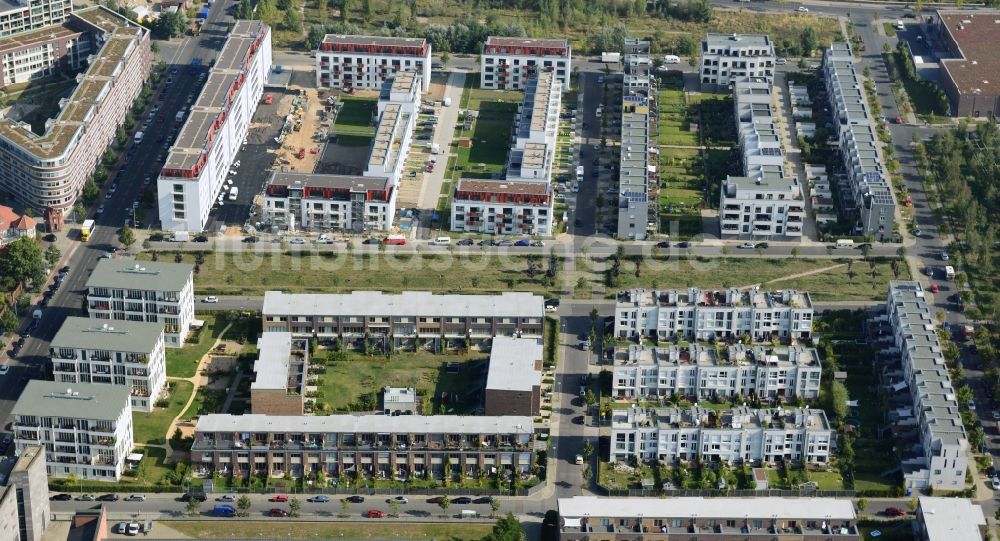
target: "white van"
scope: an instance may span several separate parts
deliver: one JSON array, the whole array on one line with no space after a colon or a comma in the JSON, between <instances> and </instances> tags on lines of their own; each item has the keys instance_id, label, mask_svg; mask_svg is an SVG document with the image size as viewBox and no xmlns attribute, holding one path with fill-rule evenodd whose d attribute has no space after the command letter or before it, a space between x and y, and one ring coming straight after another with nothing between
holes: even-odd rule
<instances>
[{"instance_id":1,"label":"white van","mask_svg":"<svg viewBox=\"0 0 1000 541\"><path fill-rule=\"evenodd\" d=\"M472 518L477 518L478 516L478 512L474 510L462 510L460 514L461 518L465 519Z\"/></svg>"},{"instance_id":2,"label":"white van","mask_svg":"<svg viewBox=\"0 0 1000 541\"><path fill-rule=\"evenodd\" d=\"M680 59L678 56L674 55L665 55L663 60L665 64L678 64L680 63Z\"/></svg>"},{"instance_id":3,"label":"white van","mask_svg":"<svg viewBox=\"0 0 1000 541\"><path fill-rule=\"evenodd\" d=\"M141 131L134 133L134 144L141 144L144 138L144 133Z\"/></svg>"},{"instance_id":4,"label":"white van","mask_svg":"<svg viewBox=\"0 0 1000 541\"><path fill-rule=\"evenodd\" d=\"M854 245L854 241L851 239L838 239L836 242L836 248L852 248Z\"/></svg>"},{"instance_id":5,"label":"white van","mask_svg":"<svg viewBox=\"0 0 1000 541\"><path fill-rule=\"evenodd\" d=\"M452 239L446 236L442 236L434 239L432 242L433 245L444 246L450 245Z\"/></svg>"},{"instance_id":6,"label":"white van","mask_svg":"<svg viewBox=\"0 0 1000 541\"><path fill-rule=\"evenodd\" d=\"M236 188L235 186L231 188L229 195L229 200L234 201L237 199L239 191L237 186Z\"/></svg>"}]
</instances>

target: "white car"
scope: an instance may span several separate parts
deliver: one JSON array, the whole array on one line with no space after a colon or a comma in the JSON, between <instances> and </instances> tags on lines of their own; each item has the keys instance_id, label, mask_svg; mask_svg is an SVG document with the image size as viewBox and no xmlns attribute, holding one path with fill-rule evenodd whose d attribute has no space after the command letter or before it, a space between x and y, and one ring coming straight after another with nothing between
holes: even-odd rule
<instances>
[{"instance_id":1,"label":"white car","mask_svg":"<svg viewBox=\"0 0 1000 541\"><path fill-rule=\"evenodd\" d=\"M293 238L290 242L290 244L301 245L305 244L305 240L304 239L300 237L295 237L297 238Z\"/></svg>"},{"instance_id":2,"label":"white car","mask_svg":"<svg viewBox=\"0 0 1000 541\"><path fill-rule=\"evenodd\" d=\"M130 536L137 536L140 530L140 527L138 523L133 522L128 524L126 534Z\"/></svg>"},{"instance_id":3,"label":"white car","mask_svg":"<svg viewBox=\"0 0 1000 541\"><path fill-rule=\"evenodd\" d=\"M943 261L948 261L950 258L947 252L942 251L939 255L940 259Z\"/></svg>"},{"instance_id":4,"label":"white car","mask_svg":"<svg viewBox=\"0 0 1000 541\"><path fill-rule=\"evenodd\" d=\"M994 477L992 478L991 479L991 486L994 491L1000 490L1000 478Z\"/></svg>"},{"instance_id":5,"label":"white car","mask_svg":"<svg viewBox=\"0 0 1000 541\"><path fill-rule=\"evenodd\" d=\"M204 304L205 303L217 303L220 301L219 300L217 296L208 296L203 299Z\"/></svg>"},{"instance_id":6,"label":"white car","mask_svg":"<svg viewBox=\"0 0 1000 541\"><path fill-rule=\"evenodd\" d=\"M100 204L102 205L99 205L96 211L96 214L101 214L103 213L105 209L105 205L104 204Z\"/></svg>"},{"instance_id":7,"label":"white car","mask_svg":"<svg viewBox=\"0 0 1000 541\"><path fill-rule=\"evenodd\" d=\"M803 6L799 6L797 9L797 11L802 12L809 12L809 10L807 7Z\"/></svg>"},{"instance_id":8,"label":"white car","mask_svg":"<svg viewBox=\"0 0 1000 541\"><path fill-rule=\"evenodd\" d=\"M746 242L739 245L738 244L738 248L743 249L753 249L757 246L753 243L749 242Z\"/></svg>"},{"instance_id":9,"label":"white car","mask_svg":"<svg viewBox=\"0 0 1000 541\"><path fill-rule=\"evenodd\" d=\"M131 495L125 498L124 501L130 501L141 502L146 500L146 498L144 494L131 494Z\"/></svg>"},{"instance_id":10,"label":"white car","mask_svg":"<svg viewBox=\"0 0 1000 541\"><path fill-rule=\"evenodd\" d=\"M5 375L9 372L9 365L3 364L4 365L0 365L0 376Z\"/></svg>"},{"instance_id":11,"label":"white car","mask_svg":"<svg viewBox=\"0 0 1000 541\"><path fill-rule=\"evenodd\" d=\"M977 408L975 401L970 399L968 402L968 409L971 411L976 411L976 406Z\"/></svg>"}]
</instances>

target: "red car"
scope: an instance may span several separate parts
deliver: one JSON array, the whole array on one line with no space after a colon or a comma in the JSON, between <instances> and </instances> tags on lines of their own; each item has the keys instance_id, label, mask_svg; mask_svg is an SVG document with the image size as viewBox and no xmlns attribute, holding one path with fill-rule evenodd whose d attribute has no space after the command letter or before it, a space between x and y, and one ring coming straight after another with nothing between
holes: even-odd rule
<instances>
[{"instance_id":1,"label":"red car","mask_svg":"<svg viewBox=\"0 0 1000 541\"><path fill-rule=\"evenodd\" d=\"M283 509L277 508L273 508L268 512L269 516L274 517L289 517L289 512Z\"/></svg>"},{"instance_id":2,"label":"red car","mask_svg":"<svg viewBox=\"0 0 1000 541\"><path fill-rule=\"evenodd\" d=\"M896 116L895 119L895 123L898 124L902 124L903 122L901 117L900 116Z\"/></svg>"},{"instance_id":3,"label":"red car","mask_svg":"<svg viewBox=\"0 0 1000 541\"><path fill-rule=\"evenodd\" d=\"M907 515L907 512L899 508L893 507L885 508L884 515L890 517L899 517Z\"/></svg>"},{"instance_id":4,"label":"red car","mask_svg":"<svg viewBox=\"0 0 1000 541\"><path fill-rule=\"evenodd\" d=\"M371 509L365 514L369 518L384 518L386 515L386 513L382 511L375 509Z\"/></svg>"},{"instance_id":5,"label":"red car","mask_svg":"<svg viewBox=\"0 0 1000 541\"><path fill-rule=\"evenodd\" d=\"M940 289L939 290L939 286L935 283L932 283L930 287L930 292L934 293L938 293Z\"/></svg>"},{"instance_id":6,"label":"red car","mask_svg":"<svg viewBox=\"0 0 1000 541\"><path fill-rule=\"evenodd\" d=\"M270 502L287 502L288 500L288 495L279 494L274 496L269 499Z\"/></svg>"}]
</instances>

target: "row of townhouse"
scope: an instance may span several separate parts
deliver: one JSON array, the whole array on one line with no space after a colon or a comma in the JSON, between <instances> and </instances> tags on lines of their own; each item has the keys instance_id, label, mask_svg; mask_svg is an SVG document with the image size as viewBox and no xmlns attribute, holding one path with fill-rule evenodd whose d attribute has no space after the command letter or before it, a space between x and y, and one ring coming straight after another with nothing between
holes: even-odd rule
<instances>
[{"instance_id":1,"label":"row of townhouse","mask_svg":"<svg viewBox=\"0 0 1000 541\"><path fill-rule=\"evenodd\" d=\"M250 386L251 412L255 414L300 416L305 413L306 390L306 376L308 372L309 345L307 339L293 337L289 332L266 332L261 334L257 342L257 358L253 366L254 377Z\"/></svg>"},{"instance_id":2,"label":"row of townhouse","mask_svg":"<svg viewBox=\"0 0 1000 541\"><path fill-rule=\"evenodd\" d=\"M421 92L428 92L431 78L431 45L423 38L367 36L334 34L327 34L319 45L315 53L316 83L317 88L364 89L376 90L382 88L385 82L405 71L420 76Z\"/></svg>"},{"instance_id":3,"label":"row of townhouse","mask_svg":"<svg viewBox=\"0 0 1000 541\"><path fill-rule=\"evenodd\" d=\"M773 43L767 35L709 33L701 44L701 56L699 70L699 77L703 88L712 90L729 89L733 83L750 78L761 78L770 86L773 82L776 59Z\"/></svg>"},{"instance_id":4,"label":"row of townhouse","mask_svg":"<svg viewBox=\"0 0 1000 541\"><path fill-rule=\"evenodd\" d=\"M261 99L272 59L270 26L258 21L237 21L229 34L217 60L213 64L200 94L195 101L169 153L157 180L158 206L162 229L172 231L202 231L205 226L239 150L247 135L252 118Z\"/></svg>"},{"instance_id":5,"label":"row of townhouse","mask_svg":"<svg viewBox=\"0 0 1000 541\"><path fill-rule=\"evenodd\" d=\"M835 436L823 410L802 408L792 409L755 409L744 406L724 411L695 406L684 408L676 407L657 409L628 408L613 411L611 425L610 462L628 462L633 459L645 462L655 461L670 464L680 461L726 462L730 464L747 463L763 463L772 464L784 461L801 461L809 463L828 463Z\"/></svg>"},{"instance_id":6,"label":"row of townhouse","mask_svg":"<svg viewBox=\"0 0 1000 541\"><path fill-rule=\"evenodd\" d=\"M274 171L265 186L263 212L265 222L288 230L339 231L357 233L391 230L396 211L397 198L419 111L422 75L404 71L384 80L377 107L377 120L375 134L362 175L321 174Z\"/></svg>"},{"instance_id":7,"label":"row of townhouse","mask_svg":"<svg viewBox=\"0 0 1000 541\"><path fill-rule=\"evenodd\" d=\"M162 324L153 322L119 320L109 321L78 317L70 317L65 319L50 344L50 357L54 382L71 387L79 383L88 383L114 385L124 387L130 391L132 408L136 411L152 411L156 400L163 394L166 380L164 333Z\"/></svg>"},{"instance_id":8,"label":"row of townhouse","mask_svg":"<svg viewBox=\"0 0 1000 541\"><path fill-rule=\"evenodd\" d=\"M297 337L316 337L322 340L342 339L356 346L366 339L372 347L414 349L423 347L434 350L466 344L470 347L487 349L492 337L505 336L525 338L542 338L544 323L544 299L540 296L523 292L509 292L498 295L445 295L416 291L388 294L377 291L357 291L347 294L293 294L277 291L266 291L263 305L263 332L288 332Z\"/></svg>"},{"instance_id":9,"label":"row of townhouse","mask_svg":"<svg viewBox=\"0 0 1000 541\"><path fill-rule=\"evenodd\" d=\"M794 172L786 176L782 139L774 117L774 104L770 81L764 77L746 78L732 82L735 115L738 125L738 134L743 171L741 176L728 176L723 180L720 192L720 224L722 237L763 239L778 238L796 239L802 236L805 207L803 191Z\"/></svg>"},{"instance_id":10,"label":"row of townhouse","mask_svg":"<svg viewBox=\"0 0 1000 541\"><path fill-rule=\"evenodd\" d=\"M534 447L532 418L519 416L422 416L344 415L293 417L284 416L211 414L200 417L195 430L191 454L192 466L200 476L214 473L231 474L241 478L256 475L299 477L321 472L329 478L352 476L383 479L442 478L447 471L471 476L507 470L517 475L528 474L533 463Z\"/></svg>"},{"instance_id":11,"label":"row of townhouse","mask_svg":"<svg viewBox=\"0 0 1000 541\"><path fill-rule=\"evenodd\" d=\"M789 289L769 292L754 288L747 290L733 288L723 291L710 291L692 287L685 290L658 290L636 289L621 292L618 296L615 309L614 337L621 339L649 338L659 340L677 338L698 340L739 338L748 334L753 342L769 341L775 338L788 339L808 339L812 331L813 307L809 293Z\"/></svg>"},{"instance_id":12,"label":"row of townhouse","mask_svg":"<svg viewBox=\"0 0 1000 541\"><path fill-rule=\"evenodd\" d=\"M87 296L86 305L89 317L97 323L106 323L111 326L118 321L157 323L161 326L166 347L181 347L194 322L194 303L193 266L185 264L119 259L101 259L86 281Z\"/></svg>"},{"instance_id":13,"label":"row of townhouse","mask_svg":"<svg viewBox=\"0 0 1000 541\"><path fill-rule=\"evenodd\" d=\"M722 345L691 344L686 346L670 345L656 347L639 344L633 344L615 351L612 381L612 395L617 399L667 398L676 395L696 400L710 400L720 398L755 397L777 401L798 398L809 400L818 398L822 369L817 349L798 346L780 347L761 345L747 346L742 344Z\"/></svg>"},{"instance_id":14,"label":"row of townhouse","mask_svg":"<svg viewBox=\"0 0 1000 541\"><path fill-rule=\"evenodd\" d=\"M521 90L527 88L533 78L542 73L551 73L560 85L561 92L569 89L572 51L570 43L564 39L547 39L512 37L489 36L482 47L480 88L502 90Z\"/></svg>"},{"instance_id":15,"label":"row of townhouse","mask_svg":"<svg viewBox=\"0 0 1000 541\"><path fill-rule=\"evenodd\" d=\"M524 99L516 117L504 180L459 179L455 187L451 209L451 227L452 231L547 236L552 235L554 218L554 196L551 182L557 139L563 84L552 72L542 71L532 76L523 87L525 91Z\"/></svg>"},{"instance_id":16,"label":"row of townhouse","mask_svg":"<svg viewBox=\"0 0 1000 541\"><path fill-rule=\"evenodd\" d=\"M857 215L859 231L865 235L871 235L880 240L892 237L896 201L878 144L876 129L877 120L870 111L861 78L855 68L852 50L848 43L837 42L824 51L824 77L844 166L850 185L850 196Z\"/></svg>"},{"instance_id":17,"label":"row of townhouse","mask_svg":"<svg viewBox=\"0 0 1000 541\"><path fill-rule=\"evenodd\" d=\"M937 334L934 312L921 285L914 281L891 281L887 301L887 315L893 334L892 352L900 355L903 373L913 404L913 412L919 432L920 446L919 455L903 458L902 467L906 486L916 489L932 487L936 489L961 490L965 485L965 476L968 466L969 441L963 425L956 396Z\"/></svg>"},{"instance_id":18,"label":"row of townhouse","mask_svg":"<svg viewBox=\"0 0 1000 541\"><path fill-rule=\"evenodd\" d=\"M651 108L655 106L655 93L650 93L651 81L650 42L629 38L625 38L623 64L624 69L618 195L618 211L616 233L617 239L644 240L650 224L656 225L658 219L650 205L650 188L659 184L655 166L656 160L651 158L652 148L650 138L650 120Z\"/></svg>"},{"instance_id":19,"label":"row of townhouse","mask_svg":"<svg viewBox=\"0 0 1000 541\"><path fill-rule=\"evenodd\" d=\"M770 541L859 541L861 537L853 502L849 499L760 497L756 498L719 498L685 497L664 499L650 498L610 498L589 496L558 499L560 541L624 541L638 539L657 541L708 539L720 541L745 541L749 539L766 539ZM930 541L946 541L942 538Z\"/></svg>"},{"instance_id":20,"label":"row of townhouse","mask_svg":"<svg viewBox=\"0 0 1000 541\"><path fill-rule=\"evenodd\" d=\"M5 80L15 80L52 71L55 64L72 65L87 66L86 71L77 76L77 83L71 95L59 100L58 115L45 122L43 133L35 133L29 124L10 118L0 119L0 188L27 207L38 209L52 208L65 214L71 209L132 107L148 77L152 59L148 30L103 7L96 7L72 13L68 2L42 2L18 9L18 14L5 21L10 12L0 13L0 36L21 24L37 29L35 22L28 24L23 19L36 20L21 14L41 12L55 6L65 6L65 13L37 20L70 24L75 30L59 27L44 29L30 36L13 36L0 40L0 49L10 50L6 55L12 63L5 66ZM65 33L83 31L89 35L86 46L81 45L79 55L54 49L68 46ZM33 55L38 46L48 50L37 62L26 67L17 63ZM25 41L34 41L24 50L19 50Z\"/></svg>"},{"instance_id":21,"label":"row of townhouse","mask_svg":"<svg viewBox=\"0 0 1000 541\"><path fill-rule=\"evenodd\" d=\"M38 380L30 380L22 392L12 411L13 419L12 428L16 451L20 453L31 446L42 446L45 450L48 476L65 478L74 475L77 479L115 482L121 479L127 457L133 447L133 428L129 389L124 386L83 383L70 384Z\"/></svg>"}]
</instances>

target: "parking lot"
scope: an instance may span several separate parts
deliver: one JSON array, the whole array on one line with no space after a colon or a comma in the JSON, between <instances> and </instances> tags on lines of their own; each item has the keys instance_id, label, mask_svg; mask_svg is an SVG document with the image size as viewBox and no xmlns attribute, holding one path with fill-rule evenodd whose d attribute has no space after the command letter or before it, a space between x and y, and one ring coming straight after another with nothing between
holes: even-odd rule
<instances>
[{"instance_id":1,"label":"parking lot","mask_svg":"<svg viewBox=\"0 0 1000 541\"><path fill-rule=\"evenodd\" d=\"M256 197L262 193L263 185L270 176L275 157L274 152L279 146L275 139L281 128L279 105L281 96L296 94L290 90L267 89L263 95L273 95L273 101L270 105L261 101L254 115L246 140L236 157L229 178L223 192L234 186L239 188L238 196L235 201L230 201L227 195L221 202L217 201L210 214L205 231L218 231L225 226L242 226L247 220Z\"/></svg>"}]
</instances>

